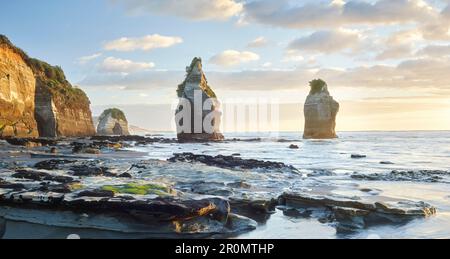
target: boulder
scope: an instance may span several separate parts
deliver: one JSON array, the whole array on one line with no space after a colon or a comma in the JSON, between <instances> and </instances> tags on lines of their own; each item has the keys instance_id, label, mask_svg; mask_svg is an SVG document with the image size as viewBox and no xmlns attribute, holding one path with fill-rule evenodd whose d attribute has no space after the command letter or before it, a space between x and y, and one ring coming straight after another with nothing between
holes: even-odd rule
<instances>
[{"instance_id":1,"label":"boulder","mask_svg":"<svg viewBox=\"0 0 450 259\"><path fill-rule=\"evenodd\" d=\"M220 104L215 93L208 84L207 80L202 67L202 60L199 58L194 58L190 66L186 68L186 78L183 83L179 85L177 91L180 102L176 111L176 118L177 134L179 142L189 142L218 141L223 140L224 136L220 133L221 113L219 110Z\"/></svg>"},{"instance_id":2,"label":"boulder","mask_svg":"<svg viewBox=\"0 0 450 259\"><path fill-rule=\"evenodd\" d=\"M332 96L330 96L326 82L320 79L310 81L311 90L306 100L304 107L305 122L304 139L328 139L337 138L335 129L336 125L336 117L339 110L339 103L334 100Z\"/></svg>"},{"instance_id":3,"label":"boulder","mask_svg":"<svg viewBox=\"0 0 450 259\"><path fill-rule=\"evenodd\" d=\"M130 135L128 127L128 122L123 111L118 109L114 108L112 109L108 109L103 112L99 118L97 129L97 135L118 135L120 136L125 135Z\"/></svg>"}]
</instances>

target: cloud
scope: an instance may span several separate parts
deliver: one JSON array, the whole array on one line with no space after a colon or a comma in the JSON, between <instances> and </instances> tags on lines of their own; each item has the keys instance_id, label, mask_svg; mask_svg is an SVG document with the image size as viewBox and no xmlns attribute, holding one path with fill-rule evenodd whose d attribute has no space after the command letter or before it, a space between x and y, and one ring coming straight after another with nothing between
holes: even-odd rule
<instances>
[{"instance_id":1,"label":"cloud","mask_svg":"<svg viewBox=\"0 0 450 259\"><path fill-rule=\"evenodd\" d=\"M268 40L264 37L259 37L257 38L248 44L247 47L252 48L259 48L267 46L268 42Z\"/></svg>"},{"instance_id":2,"label":"cloud","mask_svg":"<svg viewBox=\"0 0 450 259\"><path fill-rule=\"evenodd\" d=\"M209 60L210 63L221 66L233 66L238 65L242 63L248 63L246 62L256 61L260 59L259 55L255 53L246 51L242 51L242 52L234 50L226 50L221 53L214 56Z\"/></svg>"},{"instance_id":3,"label":"cloud","mask_svg":"<svg viewBox=\"0 0 450 259\"><path fill-rule=\"evenodd\" d=\"M155 65L154 63L134 62L130 60L120 59L121 58L108 57L100 64L99 69L101 72L112 73L129 73L136 72L153 68Z\"/></svg>"},{"instance_id":4,"label":"cloud","mask_svg":"<svg viewBox=\"0 0 450 259\"><path fill-rule=\"evenodd\" d=\"M141 50L148 51L160 48L167 48L183 42L183 39L179 37L164 36L157 34L149 35L139 38L129 38L125 37L112 41L108 42L104 45L104 49L110 51L114 50L115 51L130 51Z\"/></svg>"},{"instance_id":5,"label":"cloud","mask_svg":"<svg viewBox=\"0 0 450 259\"><path fill-rule=\"evenodd\" d=\"M319 31L315 32L308 36L299 38L289 43L288 50L307 51L312 51L324 53L332 53L348 49L355 48L360 42L360 34L351 31L341 30L328 30L326 31Z\"/></svg>"},{"instance_id":6,"label":"cloud","mask_svg":"<svg viewBox=\"0 0 450 259\"><path fill-rule=\"evenodd\" d=\"M446 57L450 56L450 45L429 45L420 50L417 54L420 56L424 56L433 57L437 58Z\"/></svg>"},{"instance_id":7,"label":"cloud","mask_svg":"<svg viewBox=\"0 0 450 259\"><path fill-rule=\"evenodd\" d=\"M427 19L436 13L422 0L379 0L372 3L363 1L352 0L344 3L343 1L318 1L313 3L309 2L302 4L295 3L295 1L283 0L277 1L265 0L248 2L245 6L245 16L248 21L280 27L297 29L310 28L323 28L338 27L348 25L359 25L364 24L375 25L406 23Z\"/></svg>"},{"instance_id":8,"label":"cloud","mask_svg":"<svg viewBox=\"0 0 450 259\"><path fill-rule=\"evenodd\" d=\"M412 55L413 49L411 44L400 44L386 49L379 54L377 55L376 59L379 60L398 59L407 58L407 57Z\"/></svg>"},{"instance_id":9,"label":"cloud","mask_svg":"<svg viewBox=\"0 0 450 259\"><path fill-rule=\"evenodd\" d=\"M438 59L426 58L410 59L402 62L398 65L394 66L387 65L361 66L345 69L332 69L328 68L316 69L301 67L291 70L247 70L236 72L221 72L205 71L208 80L215 89L222 90L245 91L265 91L298 90L307 87L309 81L314 78L322 78L328 82L331 87L353 87L367 91L387 88L392 90L384 93L388 95L392 92L399 91L403 94L408 93L409 89L422 89L423 91L450 92L450 57ZM143 71L126 75L118 74L92 74L78 84L84 87L96 87L119 86L126 90L161 89L175 89L178 84L183 81L185 71Z\"/></svg>"},{"instance_id":10,"label":"cloud","mask_svg":"<svg viewBox=\"0 0 450 259\"><path fill-rule=\"evenodd\" d=\"M102 53L95 53L97 54L93 54L88 56L84 56L77 59L77 63L82 65L90 62L91 61L92 61L102 56Z\"/></svg>"},{"instance_id":11,"label":"cloud","mask_svg":"<svg viewBox=\"0 0 450 259\"><path fill-rule=\"evenodd\" d=\"M143 14L148 13L160 15L168 15L180 17L191 20L225 20L240 13L243 9L243 4L233 0L112 0L113 3L118 3L124 5L127 9L129 11L133 13Z\"/></svg>"}]
</instances>

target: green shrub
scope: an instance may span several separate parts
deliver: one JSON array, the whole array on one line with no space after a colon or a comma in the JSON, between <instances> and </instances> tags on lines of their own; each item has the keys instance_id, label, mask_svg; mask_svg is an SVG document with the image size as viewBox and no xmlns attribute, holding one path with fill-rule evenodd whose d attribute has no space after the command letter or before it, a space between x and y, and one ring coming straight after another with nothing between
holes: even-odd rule
<instances>
[{"instance_id":1,"label":"green shrub","mask_svg":"<svg viewBox=\"0 0 450 259\"><path fill-rule=\"evenodd\" d=\"M108 114L111 114L111 117L118 120L122 120L126 122L127 122L126 116L125 116L124 112L119 109L115 108L111 108L104 111L101 115L99 119L99 121L103 120Z\"/></svg>"},{"instance_id":2,"label":"green shrub","mask_svg":"<svg viewBox=\"0 0 450 259\"><path fill-rule=\"evenodd\" d=\"M309 84L311 88L310 93L311 94L313 94L321 92L323 89L323 88L327 86L327 84L324 80L320 79L315 79L311 81L310 80Z\"/></svg>"}]
</instances>

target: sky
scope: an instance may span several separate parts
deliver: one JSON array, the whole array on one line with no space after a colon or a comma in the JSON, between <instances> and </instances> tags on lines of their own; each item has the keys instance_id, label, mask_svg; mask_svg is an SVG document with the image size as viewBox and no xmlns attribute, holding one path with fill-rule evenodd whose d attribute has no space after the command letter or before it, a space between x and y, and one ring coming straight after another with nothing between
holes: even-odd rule
<instances>
[{"instance_id":1,"label":"sky","mask_svg":"<svg viewBox=\"0 0 450 259\"><path fill-rule=\"evenodd\" d=\"M131 124L152 130L168 130L172 129L173 105L176 101L176 87L184 79L185 69L194 57L201 57L208 81L223 103L271 100L279 103L279 131L301 131L303 127L303 103L309 91L308 82L318 77L327 81L331 93L341 105L337 123L337 131L390 130L450 130L450 0L216 0L22 0L1 2L0 33L9 37L12 42L32 56L62 67L71 83L87 91L94 115L98 116L104 108L117 107L124 110Z\"/></svg>"}]
</instances>

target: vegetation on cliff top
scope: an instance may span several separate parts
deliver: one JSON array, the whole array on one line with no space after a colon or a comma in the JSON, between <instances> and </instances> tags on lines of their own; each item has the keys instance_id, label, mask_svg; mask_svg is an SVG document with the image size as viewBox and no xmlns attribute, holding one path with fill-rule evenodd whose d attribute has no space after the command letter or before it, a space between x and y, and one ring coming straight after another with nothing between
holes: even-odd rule
<instances>
[{"instance_id":1,"label":"vegetation on cliff top","mask_svg":"<svg viewBox=\"0 0 450 259\"><path fill-rule=\"evenodd\" d=\"M127 122L126 116L125 116L124 112L119 109L115 108L111 108L104 111L99 118L99 121L102 121L107 116L110 114L111 114L111 117L115 119L120 120Z\"/></svg>"},{"instance_id":2,"label":"vegetation on cliff top","mask_svg":"<svg viewBox=\"0 0 450 259\"><path fill-rule=\"evenodd\" d=\"M315 79L311 81L310 80L309 84L311 88L310 93L311 94L313 94L321 92L323 89L323 88L327 86L327 84L324 80L320 79Z\"/></svg>"},{"instance_id":3,"label":"vegetation on cliff top","mask_svg":"<svg viewBox=\"0 0 450 259\"><path fill-rule=\"evenodd\" d=\"M187 74L185 79L183 83L179 85L178 86L177 90L177 94L179 98L183 97L183 93L188 79L189 74L192 73L193 70L198 61L201 65L202 63L202 59L198 57L195 57L192 61L190 66L186 69ZM201 85L202 88L210 98L217 98L215 93L208 84L205 78L205 83Z\"/></svg>"},{"instance_id":4,"label":"vegetation on cliff top","mask_svg":"<svg viewBox=\"0 0 450 259\"><path fill-rule=\"evenodd\" d=\"M0 45L5 45L22 57L22 58L32 70L39 84L43 89L41 90L46 90L54 97L56 102L62 103L66 106L73 108L84 107L89 106L90 102L86 94L80 89L71 85L68 81L61 67L57 66L53 66L47 63L37 59L31 58L21 49L17 47L5 36L0 34Z\"/></svg>"}]
</instances>

